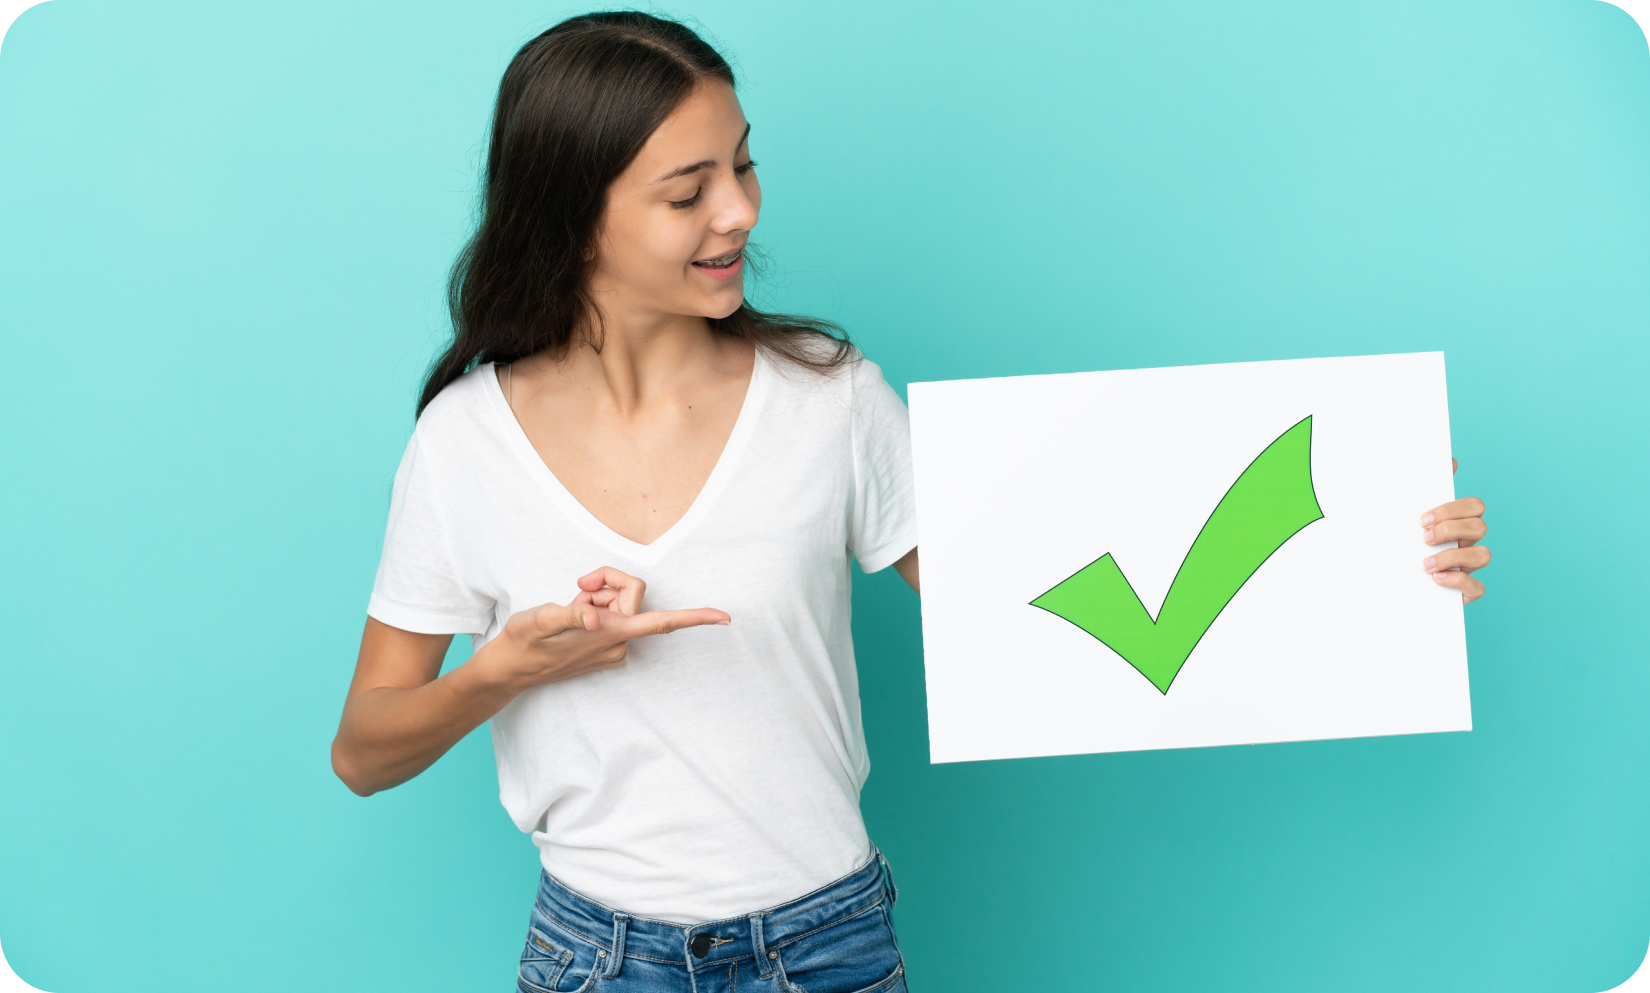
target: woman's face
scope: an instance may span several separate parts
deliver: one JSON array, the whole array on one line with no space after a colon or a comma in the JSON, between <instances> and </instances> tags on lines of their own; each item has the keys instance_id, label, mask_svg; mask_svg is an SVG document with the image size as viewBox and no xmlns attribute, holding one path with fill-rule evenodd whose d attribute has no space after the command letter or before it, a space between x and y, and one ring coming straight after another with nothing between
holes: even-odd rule
<instances>
[{"instance_id":1,"label":"woman's face","mask_svg":"<svg viewBox=\"0 0 1650 993\"><path fill-rule=\"evenodd\" d=\"M757 220L762 197L747 142L749 128L733 89L719 80L702 82L650 137L632 164L613 182L597 238L591 290L608 314L685 315L719 319L736 311L743 300L744 247Z\"/></svg>"}]
</instances>

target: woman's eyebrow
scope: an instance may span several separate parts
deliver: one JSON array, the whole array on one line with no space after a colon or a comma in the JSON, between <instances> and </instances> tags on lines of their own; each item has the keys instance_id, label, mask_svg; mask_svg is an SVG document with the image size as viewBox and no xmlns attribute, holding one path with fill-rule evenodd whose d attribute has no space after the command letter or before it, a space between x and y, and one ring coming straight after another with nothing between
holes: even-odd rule
<instances>
[{"instance_id":1,"label":"woman's eyebrow","mask_svg":"<svg viewBox=\"0 0 1650 993\"><path fill-rule=\"evenodd\" d=\"M665 181L695 172L705 168L711 168L717 164L717 160L705 160L679 168L659 178L656 183Z\"/></svg>"},{"instance_id":2,"label":"woman's eyebrow","mask_svg":"<svg viewBox=\"0 0 1650 993\"><path fill-rule=\"evenodd\" d=\"M685 175L693 173L705 168L713 168L718 164L716 160L705 160L679 168L659 178L656 183L662 182ZM734 151L735 156L745 145L752 126L748 123Z\"/></svg>"}]
</instances>

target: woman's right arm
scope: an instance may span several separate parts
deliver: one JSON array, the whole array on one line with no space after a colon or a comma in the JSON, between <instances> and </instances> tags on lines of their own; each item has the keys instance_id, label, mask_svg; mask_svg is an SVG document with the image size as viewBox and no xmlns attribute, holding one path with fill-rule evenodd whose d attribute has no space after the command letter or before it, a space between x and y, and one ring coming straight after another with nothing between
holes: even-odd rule
<instances>
[{"instance_id":1,"label":"woman's right arm","mask_svg":"<svg viewBox=\"0 0 1650 993\"><path fill-rule=\"evenodd\" d=\"M419 634L395 628L369 616L342 718L331 749L334 772L354 793L364 796L401 784L426 769L457 742L530 687L623 664L629 640L703 624L728 624L728 615L716 609L639 612L643 581L606 567L579 579L580 594L570 605L546 604L510 616L503 630L462 665L437 678L452 635Z\"/></svg>"}]
</instances>

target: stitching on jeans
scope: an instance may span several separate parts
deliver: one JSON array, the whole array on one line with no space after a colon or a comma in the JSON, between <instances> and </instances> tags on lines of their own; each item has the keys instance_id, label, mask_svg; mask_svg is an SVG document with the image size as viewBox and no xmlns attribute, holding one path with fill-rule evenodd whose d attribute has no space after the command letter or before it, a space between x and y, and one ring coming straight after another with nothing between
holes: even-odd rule
<instances>
[{"instance_id":1,"label":"stitching on jeans","mask_svg":"<svg viewBox=\"0 0 1650 993\"><path fill-rule=\"evenodd\" d=\"M885 892L875 903L796 935L787 937L778 942L763 941L768 949L778 949L812 935L870 912L884 905L887 899ZM602 949L612 951L606 943L585 934L562 921L547 910L542 903L536 901L537 908L547 921L565 931ZM666 959L631 952L627 949L626 958L636 958L665 964L686 965L686 960ZM733 962L747 957L742 955Z\"/></svg>"},{"instance_id":2,"label":"stitching on jeans","mask_svg":"<svg viewBox=\"0 0 1650 993\"><path fill-rule=\"evenodd\" d=\"M612 951L606 944L579 931L550 914L539 904L538 909L548 922L576 937L588 942L603 950ZM634 958L671 965L685 965L687 960L665 959L633 952L627 949L625 958Z\"/></svg>"},{"instance_id":3,"label":"stitching on jeans","mask_svg":"<svg viewBox=\"0 0 1650 993\"><path fill-rule=\"evenodd\" d=\"M883 908L883 922L888 931L888 936L896 954L896 967L893 973L881 981L854 993L884 993L902 982L904 974L904 960L896 938L893 933L891 921L885 906L879 903ZM773 955L774 974L782 993L807 993L805 988L791 980L786 972L783 961L783 955ZM821 927L807 933L811 935L825 928Z\"/></svg>"},{"instance_id":4,"label":"stitching on jeans","mask_svg":"<svg viewBox=\"0 0 1650 993\"><path fill-rule=\"evenodd\" d=\"M769 944L768 948L783 948L784 946L829 928L853 919L861 915L877 909L884 902L880 900L876 904L830 922L821 925L803 933L786 938L776 944Z\"/></svg>"},{"instance_id":5,"label":"stitching on jeans","mask_svg":"<svg viewBox=\"0 0 1650 993\"><path fill-rule=\"evenodd\" d=\"M560 956L562 950L541 938L535 933L529 932L529 940L552 955Z\"/></svg>"},{"instance_id":6,"label":"stitching on jeans","mask_svg":"<svg viewBox=\"0 0 1650 993\"><path fill-rule=\"evenodd\" d=\"M712 969L723 964L731 964L754 958L751 953L745 953L734 957L699 962L695 968L705 970ZM668 960L652 959L656 961L679 965L683 964L683 960ZM643 957L627 954L627 958L632 957Z\"/></svg>"},{"instance_id":7,"label":"stitching on jeans","mask_svg":"<svg viewBox=\"0 0 1650 993\"><path fill-rule=\"evenodd\" d=\"M537 903L537 908L547 921L574 936L590 943L604 950L612 951L607 944L578 930L562 921L547 910L542 903ZM665 964L686 965L686 959L666 959L632 952L627 949L625 958L636 958Z\"/></svg>"},{"instance_id":8,"label":"stitching on jeans","mask_svg":"<svg viewBox=\"0 0 1650 993\"><path fill-rule=\"evenodd\" d=\"M681 966L685 965L685 960L663 959L632 952L627 950L625 957L627 960L633 958L640 959L670 965L676 965Z\"/></svg>"},{"instance_id":9,"label":"stitching on jeans","mask_svg":"<svg viewBox=\"0 0 1650 993\"><path fill-rule=\"evenodd\" d=\"M593 966L592 971L574 993L586 993L593 988L600 977L602 959L598 958ZM531 993L555 993L555 991L527 983L518 977L518 984ZM560 974L556 978L559 983ZM566 971L564 966L562 972Z\"/></svg>"},{"instance_id":10,"label":"stitching on jeans","mask_svg":"<svg viewBox=\"0 0 1650 993\"><path fill-rule=\"evenodd\" d=\"M788 908L801 905L818 895L834 888L878 862L879 851L874 844L867 858L847 874L791 901L765 909L762 913L772 916ZM887 901L888 895L885 876L876 903L800 934L785 939L777 943L764 943L767 948L778 948L824 929L853 918ZM586 901L609 913L619 912L569 888L558 879L541 869L541 879L569 896ZM547 919L571 934L605 949L606 945L559 920L547 910L541 900L535 899L535 906ZM637 958L668 964L688 965L686 959L665 959L632 953L627 951L626 958ZM631 919L679 928L683 926L671 922L632 915ZM743 918L730 918L725 921L704 922L709 924L736 923Z\"/></svg>"},{"instance_id":11,"label":"stitching on jeans","mask_svg":"<svg viewBox=\"0 0 1650 993\"><path fill-rule=\"evenodd\" d=\"M890 903L882 908L885 925L888 929L890 938L895 949L899 965L896 974L903 975L904 966L903 953L900 948L895 927L892 920L892 907Z\"/></svg>"},{"instance_id":12,"label":"stitching on jeans","mask_svg":"<svg viewBox=\"0 0 1650 993\"><path fill-rule=\"evenodd\" d=\"M540 904L539 909L548 922L576 937L584 940L602 950L612 951L607 944L593 937L586 935L550 914Z\"/></svg>"},{"instance_id":13,"label":"stitching on jeans","mask_svg":"<svg viewBox=\"0 0 1650 993\"><path fill-rule=\"evenodd\" d=\"M898 983L904 975L903 961L901 959L894 972L883 980L868 987L863 988L854 993L883 993ZM806 989L800 985L790 982L787 977L785 989L790 993L807 993Z\"/></svg>"},{"instance_id":14,"label":"stitching on jeans","mask_svg":"<svg viewBox=\"0 0 1650 993\"><path fill-rule=\"evenodd\" d=\"M817 895L832 889L861 872L876 862L880 850L873 845L872 852L865 861L843 876L787 903L764 909L763 913L772 915L791 907L805 903ZM570 896L590 903L608 913L620 913L614 908L610 908L571 889L546 871L541 869L541 878ZM666 921L632 915L632 919L686 929L681 925ZM730 918L725 921L703 922L709 924L736 923L741 918ZM535 900L536 905L544 912L544 907L541 901Z\"/></svg>"},{"instance_id":15,"label":"stitching on jeans","mask_svg":"<svg viewBox=\"0 0 1650 993\"><path fill-rule=\"evenodd\" d=\"M574 953L567 949L558 949L550 945L537 935L535 931L530 929L528 936L529 942L551 952L551 957L547 960L555 966L548 974L548 985L543 987L525 980L518 966L518 986L529 991L543 991L551 993L569 964L574 960Z\"/></svg>"}]
</instances>

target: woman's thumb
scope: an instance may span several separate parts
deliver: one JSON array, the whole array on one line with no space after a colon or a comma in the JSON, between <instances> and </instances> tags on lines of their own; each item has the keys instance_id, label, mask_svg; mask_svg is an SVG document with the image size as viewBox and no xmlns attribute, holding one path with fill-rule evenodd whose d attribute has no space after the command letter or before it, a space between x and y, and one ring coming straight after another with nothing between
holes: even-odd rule
<instances>
[{"instance_id":1,"label":"woman's thumb","mask_svg":"<svg viewBox=\"0 0 1650 993\"><path fill-rule=\"evenodd\" d=\"M595 630L599 623L596 607L586 604L574 603L562 606L547 602L534 613L534 621L541 637L552 636L567 630Z\"/></svg>"},{"instance_id":2,"label":"woman's thumb","mask_svg":"<svg viewBox=\"0 0 1650 993\"><path fill-rule=\"evenodd\" d=\"M567 628L591 631L596 630L599 624L599 611L591 605L576 603L568 605L567 612Z\"/></svg>"}]
</instances>

